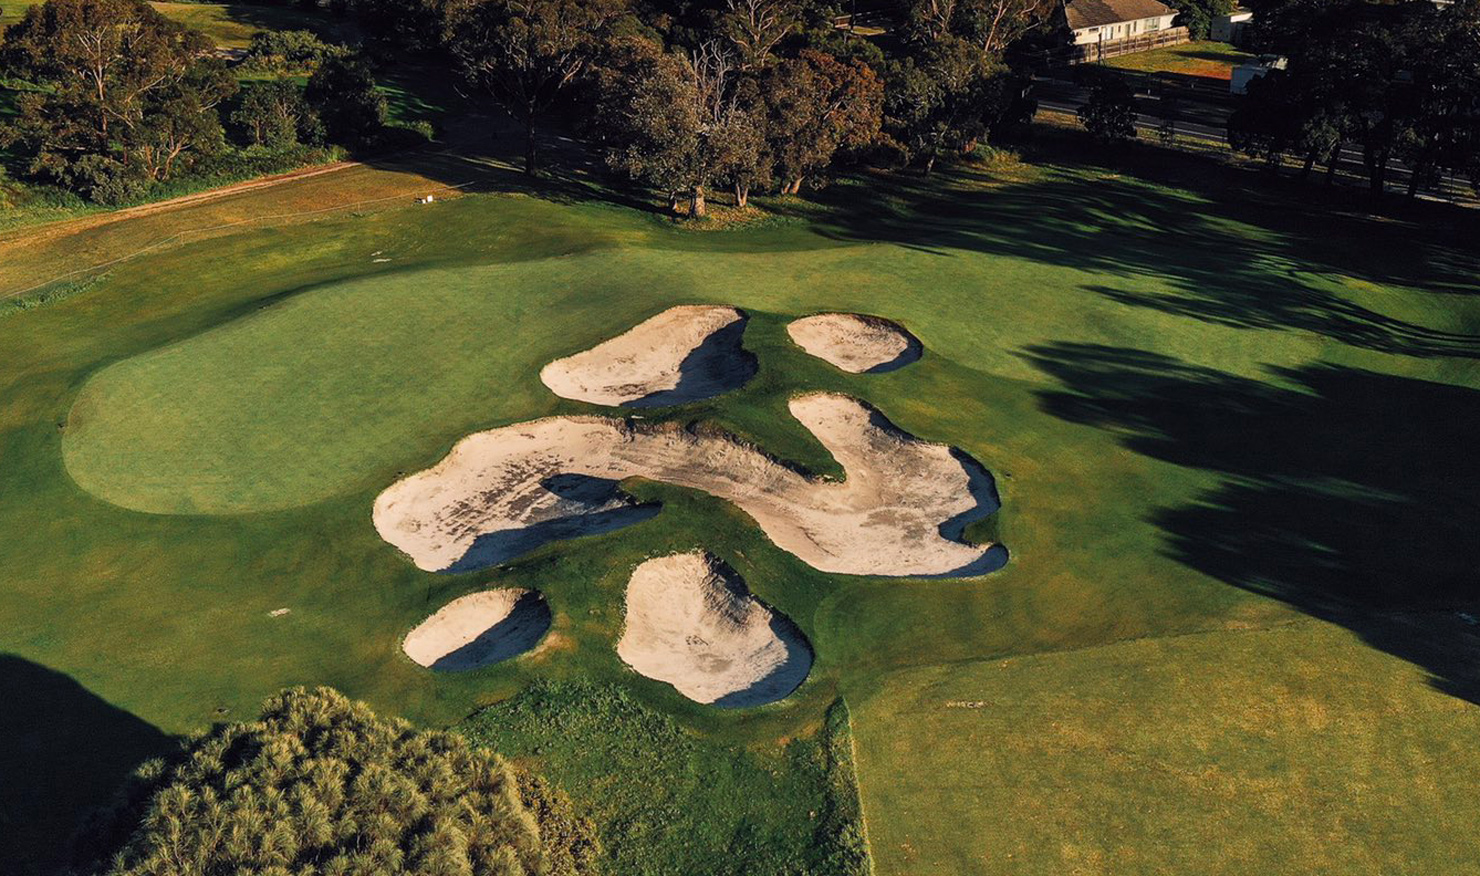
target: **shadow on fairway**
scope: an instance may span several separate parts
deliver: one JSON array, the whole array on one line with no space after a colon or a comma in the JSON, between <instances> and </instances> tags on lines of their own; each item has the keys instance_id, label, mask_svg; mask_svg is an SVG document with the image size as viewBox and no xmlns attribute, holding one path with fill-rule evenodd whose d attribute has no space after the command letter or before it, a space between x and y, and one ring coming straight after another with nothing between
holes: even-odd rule
<instances>
[{"instance_id":1,"label":"shadow on fairway","mask_svg":"<svg viewBox=\"0 0 1480 876\"><path fill-rule=\"evenodd\" d=\"M143 761L173 749L173 739L139 718L104 701L67 676L14 655L0 654L0 874L45 874L64 860L72 833L88 810L108 803L125 778Z\"/></svg>"},{"instance_id":2,"label":"shadow on fairway","mask_svg":"<svg viewBox=\"0 0 1480 876\"><path fill-rule=\"evenodd\" d=\"M1027 360L1062 383L1062 389L1040 391L1040 406L1056 417L1116 433L1125 447L1164 462L1219 473L1223 482L1188 504L1154 510L1151 519L1164 532L1164 554L1220 581L1286 601L1307 613L1348 627L1372 645L1430 671L1436 687L1473 702L1480 702L1480 626L1460 613L1480 614L1480 459L1473 449L1480 430L1480 391L1326 364L1274 370L1268 383L1194 366L1150 352L1094 345L1058 344L1028 349Z\"/></svg>"},{"instance_id":3,"label":"shadow on fairway","mask_svg":"<svg viewBox=\"0 0 1480 876\"><path fill-rule=\"evenodd\" d=\"M1063 145L1037 149L1043 160L1078 171L1067 175L1048 167L1027 183L996 178L988 166L965 166L929 177L899 173L831 187L811 196L831 206L823 231L838 240L883 240L946 256L961 249L1079 269L1099 276L1089 289L1117 302L1226 326L1311 332L1363 348L1406 355L1480 357L1480 334L1440 330L1394 317L1351 300L1339 285L1343 278L1416 287L1411 294L1439 309L1455 295L1476 295L1480 256L1468 243L1480 229L1475 211L1433 204L1409 207L1412 222L1348 215L1316 186L1275 180L1260 172L1232 169L1160 149L1130 150L1114 168L1091 164Z\"/></svg>"}]
</instances>

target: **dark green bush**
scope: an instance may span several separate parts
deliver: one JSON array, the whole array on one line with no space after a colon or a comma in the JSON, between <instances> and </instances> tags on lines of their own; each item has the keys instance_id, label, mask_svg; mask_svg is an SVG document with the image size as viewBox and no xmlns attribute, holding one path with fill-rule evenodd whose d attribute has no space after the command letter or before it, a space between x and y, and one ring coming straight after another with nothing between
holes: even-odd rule
<instances>
[{"instance_id":1,"label":"dark green bush","mask_svg":"<svg viewBox=\"0 0 1480 876\"><path fill-rule=\"evenodd\" d=\"M501 876L586 872L576 864L590 856L572 847L593 842L588 826L570 816L565 799L537 780L521 778L504 760L452 733L419 731L403 720L378 718L368 707L327 688L295 688L268 699L259 720L225 725L188 741L175 759L148 764L122 793L116 809L83 834L97 863L85 869L110 876L207 876L211 874L319 874Z\"/></svg>"}]
</instances>

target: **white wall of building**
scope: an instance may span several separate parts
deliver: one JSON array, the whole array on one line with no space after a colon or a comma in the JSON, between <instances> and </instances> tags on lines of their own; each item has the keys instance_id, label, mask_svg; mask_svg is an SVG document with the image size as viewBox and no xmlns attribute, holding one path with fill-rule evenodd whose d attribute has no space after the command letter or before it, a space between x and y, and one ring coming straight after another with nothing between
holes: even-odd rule
<instances>
[{"instance_id":1,"label":"white wall of building","mask_svg":"<svg viewBox=\"0 0 1480 876\"><path fill-rule=\"evenodd\" d=\"M1162 16L1096 27L1084 28L1073 31L1075 45L1086 45L1103 41L1108 42L1143 36L1171 28L1175 13Z\"/></svg>"}]
</instances>

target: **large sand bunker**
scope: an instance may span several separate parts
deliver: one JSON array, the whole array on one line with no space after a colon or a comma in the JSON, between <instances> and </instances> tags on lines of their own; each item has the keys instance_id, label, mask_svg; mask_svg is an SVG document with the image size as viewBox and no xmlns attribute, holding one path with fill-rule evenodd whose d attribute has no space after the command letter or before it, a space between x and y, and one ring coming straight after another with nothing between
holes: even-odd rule
<instances>
[{"instance_id":1,"label":"large sand bunker","mask_svg":"<svg viewBox=\"0 0 1480 876\"><path fill-rule=\"evenodd\" d=\"M727 707L753 706L780 700L795 690L806 677L812 664L812 652L801 631L789 620L753 598L740 576L716 558L704 552L692 552L649 560L635 568L627 588L625 629L616 649L620 657L641 675L671 684L683 695L698 702Z\"/></svg>"},{"instance_id":2,"label":"large sand bunker","mask_svg":"<svg viewBox=\"0 0 1480 876\"><path fill-rule=\"evenodd\" d=\"M817 392L792 399L789 410L830 452L847 473L844 481L808 477L729 436L695 432L672 425L644 426L602 417L552 417L469 435L433 468L409 476L383 491L374 504L374 524L381 535L426 570L465 569L504 561L522 552L529 528L558 529L562 537L613 528L613 516L651 513L613 489L622 478L640 477L703 491L732 502L751 516L773 542L823 572L894 576L956 576L981 574L1002 567L1007 553L999 546L965 544L960 539L965 524L993 513L999 507L990 475L970 457L947 446L920 441L899 430L873 408L847 396ZM613 492L604 504L563 503L560 491L595 480Z\"/></svg>"},{"instance_id":3,"label":"large sand bunker","mask_svg":"<svg viewBox=\"0 0 1480 876\"><path fill-rule=\"evenodd\" d=\"M536 591L516 588L501 588L474 593L453 600L417 626L403 641L403 651L416 663L441 671L465 671L508 659L528 650L538 643L551 625L551 612L543 596Z\"/></svg>"},{"instance_id":4,"label":"large sand bunker","mask_svg":"<svg viewBox=\"0 0 1480 876\"><path fill-rule=\"evenodd\" d=\"M550 363L540 373L541 382L561 397L610 406L647 407L679 404L711 397L743 385L757 370L755 358L740 346L747 317L738 309L727 306L686 305L673 307L588 350Z\"/></svg>"},{"instance_id":5,"label":"large sand bunker","mask_svg":"<svg viewBox=\"0 0 1480 876\"><path fill-rule=\"evenodd\" d=\"M792 340L806 352L850 373L878 373L894 370L917 360L921 356L922 346L910 333L896 323L881 318L849 313L825 313L794 320L786 328Z\"/></svg>"}]
</instances>

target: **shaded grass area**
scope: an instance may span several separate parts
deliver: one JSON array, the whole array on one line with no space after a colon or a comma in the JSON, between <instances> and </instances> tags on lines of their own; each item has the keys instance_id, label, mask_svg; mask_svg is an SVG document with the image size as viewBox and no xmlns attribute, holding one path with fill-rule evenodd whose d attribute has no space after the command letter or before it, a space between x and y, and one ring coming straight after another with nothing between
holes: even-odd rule
<instances>
[{"instance_id":1,"label":"shaded grass area","mask_svg":"<svg viewBox=\"0 0 1480 876\"><path fill-rule=\"evenodd\" d=\"M808 873L818 876L862 876L868 872L853 775L850 733L841 701L828 710L822 723L798 737L769 746L744 748L694 734L666 714L638 702L620 688L573 682L539 683L510 700L482 711L458 726L461 733L532 767L570 791L579 811L597 822L606 872L646 876L692 874Z\"/></svg>"},{"instance_id":2,"label":"shaded grass area","mask_svg":"<svg viewBox=\"0 0 1480 876\"><path fill-rule=\"evenodd\" d=\"M1196 41L1184 44L1114 57L1103 61L1107 66L1149 73L1170 73L1228 81L1234 66L1252 60L1256 57L1230 44L1218 41Z\"/></svg>"},{"instance_id":3,"label":"shaded grass area","mask_svg":"<svg viewBox=\"0 0 1480 876\"><path fill-rule=\"evenodd\" d=\"M1463 690L1462 662L1431 660L1413 645L1422 636L1461 648L1456 630L1429 624L1368 635L1353 617L1415 617L1471 599L1446 558L1470 556L1463 528L1442 526L1441 510L1467 521L1465 464L1428 448L1451 446L1446 412L1469 409L1479 311L1468 231L1301 209L1250 182L1146 157L1106 167L1043 142L1035 164L979 165L934 178L878 177L832 187L808 202L772 202L785 221L717 233L689 234L650 214L559 187L399 209L380 209L186 243L119 266L92 290L0 322L0 532L0 615L16 655L67 675L166 734L254 712L262 697L287 684L329 683L385 712L446 725L542 680L593 684L674 719L709 764L738 749L779 771L739 770L724 788L758 800L748 817L784 861L799 847L768 784L800 788L780 739L809 738L842 692L854 706L871 830L918 831L917 853L933 861L976 862L984 835L1000 847L1034 834L1004 806L932 802L926 782L966 777L997 749L1022 752L1001 793L1022 796L1060 772L1060 752L1032 747L1051 702L1011 688L1024 710L966 746L959 726L892 717L908 701L908 673L1146 637L1289 622L1315 593L1348 601L1339 615L1376 648L1334 647L1309 625L1290 628L1310 666L1345 680L1310 695L1333 714L1358 713L1390 692L1410 697L1402 719L1447 743L1464 734L1443 716L1472 706L1433 689ZM465 432L548 413L598 410L548 395L537 369L678 302L735 303L754 314L745 342L762 369L743 390L659 416L717 423L804 467L826 472L832 462L784 411L790 392L823 388L862 396L911 433L960 446L994 473L1004 507L978 535L998 535L1014 557L1003 572L976 580L916 582L821 575L774 547L734 508L683 489L629 484L664 512L628 530L546 547L497 570L451 575L422 574L373 533L373 496L400 474L432 464ZM628 671L613 654L627 575L645 557L701 547L723 556L764 601L796 620L818 652L813 674L794 699L770 708L717 714ZM399 638L448 599L492 585L539 587L555 614L548 647L524 659L455 677L424 672L399 653ZM891 374L851 377L801 353L784 338L789 317L834 308L897 318L925 344L921 361ZM1230 659L1221 700L1181 716L1193 738L1231 738L1219 715L1258 709L1270 664ZM654 831L619 853L668 866L723 854L741 817L710 800L701 844L667 846L687 835ZM1395 551L1381 568L1412 586L1386 605L1340 583L1373 554L1362 520L1371 514L1422 548ZM1354 749L1323 748L1325 775L1420 800L1423 776ZM310 208L348 187L412 194L405 176L372 168L280 193L276 209ZM1119 713L1088 712L1099 731L1153 733L1164 689L1126 686ZM153 239L165 221L102 229L19 259L84 258L110 234ZM538 713L572 721L606 707L561 688L506 743L531 746ZM1124 773L1120 809L1153 811L1172 794ZM602 762L573 743L543 761L550 770L592 775ZM1375 871L1383 835L1351 836L1347 872ZM220 515L139 513L97 495L180 506L218 503ZM905 773L873 751L905 731L920 765ZM269 198L213 205L210 222L263 213ZM1270 781L1297 787L1306 765L1297 759L1269 763ZM1449 477L1455 483L1426 518L1403 510ZM1299 845L1301 824L1273 821L1252 836ZM627 788L566 789L613 812ZM1364 438L1364 407L1404 399ZM1278 491L1307 469L1322 483L1297 485L1286 517ZM468 166L417 166L418 180L450 179ZM1357 653L1390 669L1342 675ZM1463 807L1439 796L1436 824ZM1208 653L1180 658L1193 669L1220 659ZM1270 563L1241 548L1268 546ZM600 741L591 722L575 738ZM1322 503L1319 490L1353 490Z\"/></svg>"},{"instance_id":4,"label":"shaded grass area","mask_svg":"<svg viewBox=\"0 0 1480 876\"><path fill-rule=\"evenodd\" d=\"M1243 873L1478 873L1480 869L1468 826L1480 775L1468 743L1480 729L1480 709L1424 685L1422 673L1325 623L1304 622L1265 630L1245 629L1123 643L1092 649L911 670L885 677L867 698L853 697L865 807L877 871L882 874Z\"/></svg>"}]
</instances>

